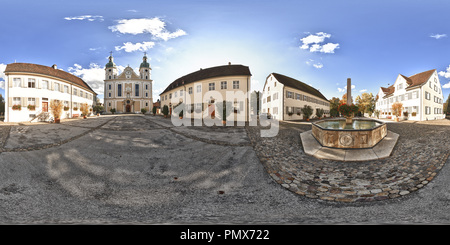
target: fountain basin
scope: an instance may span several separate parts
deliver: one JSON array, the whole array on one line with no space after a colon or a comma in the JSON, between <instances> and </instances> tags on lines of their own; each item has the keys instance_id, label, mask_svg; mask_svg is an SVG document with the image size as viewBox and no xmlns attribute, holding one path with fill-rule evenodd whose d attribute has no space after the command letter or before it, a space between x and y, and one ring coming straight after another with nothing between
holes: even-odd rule
<instances>
[{"instance_id":1,"label":"fountain basin","mask_svg":"<svg viewBox=\"0 0 450 245\"><path fill-rule=\"evenodd\" d=\"M312 135L321 145L325 147L345 149L359 149L372 148L382 140L387 134L387 127L385 123L381 121L372 119L362 119L354 118L352 124L347 124L345 118L338 118L336 119L331 119L323 120L312 123Z\"/></svg>"}]
</instances>

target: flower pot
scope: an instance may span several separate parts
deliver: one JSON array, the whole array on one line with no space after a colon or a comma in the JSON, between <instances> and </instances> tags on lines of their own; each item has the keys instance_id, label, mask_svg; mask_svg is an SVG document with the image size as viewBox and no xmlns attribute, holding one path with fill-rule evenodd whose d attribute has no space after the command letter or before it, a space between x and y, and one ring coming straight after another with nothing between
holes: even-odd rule
<instances>
[{"instance_id":1,"label":"flower pot","mask_svg":"<svg viewBox=\"0 0 450 245\"><path fill-rule=\"evenodd\" d=\"M82 117L85 119L88 117L84 116Z\"/></svg>"},{"instance_id":2,"label":"flower pot","mask_svg":"<svg viewBox=\"0 0 450 245\"><path fill-rule=\"evenodd\" d=\"M55 123L60 123L60 118L56 118L55 121Z\"/></svg>"}]
</instances>

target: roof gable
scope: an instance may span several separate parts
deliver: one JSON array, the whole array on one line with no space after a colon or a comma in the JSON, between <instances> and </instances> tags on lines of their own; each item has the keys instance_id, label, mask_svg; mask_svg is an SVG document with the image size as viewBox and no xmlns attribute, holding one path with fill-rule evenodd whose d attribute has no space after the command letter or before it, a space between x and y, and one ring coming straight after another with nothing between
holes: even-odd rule
<instances>
[{"instance_id":1,"label":"roof gable","mask_svg":"<svg viewBox=\"0 0 450 245\"><path fill-rule=\"evenodd\" d=\"M231 76L241 75L246 76L251 76L250 72L249 67L241 65L224 65L226 66L221 66L203 69L189 74L184 76L177 79L168 86L161 94L173 89L187 84L206 79L218 77Z\"/></svg>"},{"instance_id":2,"label":"roof gable","mask_svg":"<svg viewBox=\"0 0 450 245\"><path fill-rule=\"evenodd\" d=\"M320 98L328 101L328 99L318 90L302 82L287 76L276 73L272 73L272 74L277 80L278 81L286 86L294 88L310 94Z\"/></svg>"},{"instance_id":3,"label":"roof gable","mask_svg":"<svg viewBox=\"0 0 450 245\"><path fill-rule=\"evenodd\" d=\"M49 76L57 78L68 81L72 83L80 86L95 94L96 94L89 85L80 78L74 75L69 73L62 70L51 67L36 64L24 63L12 63L8 64L4 72L5 73L15 72L32 73Z\"/></svg>"},{"instance_id":4,"label":"roof gable","mask_svg":"<svg viewBox=\"0 0 450 245\"><path fill-rule=\"evenodd\" d=\"M140 77L136 74L132 68L128 66L129 67L126 67L122 73L116 78L118 79L140 79ZM128 78L125 76L130 75L130 78ZM128 73L130 74L127 74Z\"/></svg>"}]
</instances>

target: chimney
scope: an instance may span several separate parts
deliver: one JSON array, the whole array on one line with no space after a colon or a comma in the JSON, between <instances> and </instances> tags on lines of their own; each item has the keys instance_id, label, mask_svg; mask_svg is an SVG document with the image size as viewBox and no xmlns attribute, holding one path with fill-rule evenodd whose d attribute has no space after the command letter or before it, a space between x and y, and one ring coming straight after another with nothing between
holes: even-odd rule
<instances>
[{"instance_id":1,"label":"chimney","mask_svg":"<svg viewBox=\"0 0 450 245\"><path fill-rule=\"evenodd\" d=\"M53 69L57 69L57 65L55 64L53 65L52 66Z\"/></svg>"}]
</instances>

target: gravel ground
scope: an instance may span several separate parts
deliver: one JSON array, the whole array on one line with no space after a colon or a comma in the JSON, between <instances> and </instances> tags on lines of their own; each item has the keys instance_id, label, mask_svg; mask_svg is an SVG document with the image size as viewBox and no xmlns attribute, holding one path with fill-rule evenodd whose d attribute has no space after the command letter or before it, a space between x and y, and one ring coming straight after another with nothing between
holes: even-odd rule
<instances>
[{"instance_id":1,"label":"gravel ground","mask_svg":"<svg viewBox=\"0 0 450 245\"><path fill-rule=\"evenodd\" d=\"M257 147L271 147L289 159L280 163L296 162L298 157L302 157L299 133L310 128L307 124L282 123L278 137L255 141L259 128L248 127L248 135L242 129L230 128L230 134L235 134L243 144L235 144L232 137L214 137L214 131L190 128L173 130L167 120L148 116L116 116L102 122L96 121L90 126L82 120L83 136L70 138L62 144L35 150L7 151L4 146L14 147L8 139L15 125L0 125L2 140L2 151L0 155L0 223L7 224L383 224L450 223L450 158L441 160L446 162L429 183L409 194L391 199L366 202L349 202L327 201L298 194L282 186L272 177L265 161L259 161L268 153ZM387 129L400 134L399 142L391 159L385 162L394 162L404 158L425 164L448 153L450 126L406 122L389 124ZM81 128L71 122L60 129L75 127ZM337 162L325 161L337 166ZM343 171L347 171L345 166L341 166Z\"/></svg>"}]
</instances>

